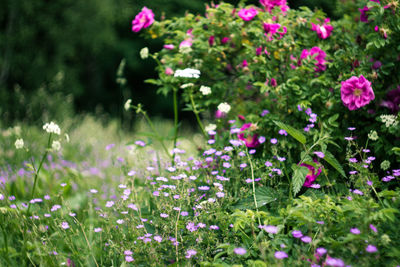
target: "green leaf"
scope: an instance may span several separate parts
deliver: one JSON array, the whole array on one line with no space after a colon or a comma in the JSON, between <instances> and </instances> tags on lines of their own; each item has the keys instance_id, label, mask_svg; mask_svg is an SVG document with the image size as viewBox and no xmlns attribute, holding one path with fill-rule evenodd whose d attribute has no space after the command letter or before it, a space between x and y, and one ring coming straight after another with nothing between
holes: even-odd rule
<instances>
[{"instance_id":1,"label":"green leaf","mask_svg":"<svg viewBox=\"0 0 400 267\"><path fill-rule=\"evenodd\" d=\"M342 167L338 161L336 159L329 151L325 151L325 155L323 159L339 172L342 176L346 178L346 175Z\"/></svg>"},{"instance_id":2,"label":"green leaf","mask_svg":"<svg viewBox=\"0 0 400 267\"><path fill-rule=\"evenodd\" d=\"M162 84L161 81L153 79L147 79L143 82L156 85L161 85Z\"/></svg>"},{"instance_id":3,"label":"green leaf","mask_svg":"<svg viewBox=\"0 0 400 267\"><path fill-rule=\"evenodd\" d=\"M308 168L294 164L293 163L292 168L294 172L292 179L292 184L293 194L295 195L299 192L305 181L307 173L309 172Z\"/></svg>"},{"instance_id":4,"label":"green leaf","mask_svg":"<svg viewBox=\"0 0 400 267\"><path fill-rule=\"evenodd\" d=\"M260 207L272 202L276 200L277 198L277 194L274 189L273 189L269 187L261 187L256 189L256 198L258 207Z\"/></svg>"},{"instance_id":5,"label":"green leaf","mask_svg":"<svg viewBox=\"0 0 400 267\"><path fill-rule=\"evenodd\" d=\"M273 121L276 125L284 130L290 135L298 141L303 144L307 143L306 142L306 138L305 135L304 135L298 130L290 126L279 121Z\"/></svg>"}]
</instances>

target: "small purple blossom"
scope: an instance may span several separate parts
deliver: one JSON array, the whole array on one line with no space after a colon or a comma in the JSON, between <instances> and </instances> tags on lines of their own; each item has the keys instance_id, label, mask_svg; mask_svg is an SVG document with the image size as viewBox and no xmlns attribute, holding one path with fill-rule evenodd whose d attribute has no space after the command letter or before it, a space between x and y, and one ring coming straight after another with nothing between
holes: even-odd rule
<instances>
[{"instance_id":1,"label":"small purple blossom","mask_svg":"<svg viewBox=\"0 0 400 267\"><path fill-rule=\"evenodd\" d=\"M352 234L358 235L362 232L357 228L351 228L350 231Z\"/></svg>"},{"instance_id":2,"label":"small purple blossom","mask_svg":"<svg viewBox=\"0 0 400 267\"><path fill-rule=\"evenodd\" d=\"M301 238L303 235L301 231L299 230L296 230L292 231L292 236L296 238Z\"/></svg>"},{"instance_id":3,"label":"small purple blossom","mask_svg":"<svg viewBox=\"0 0 400 267\"><path fill-rule=\"evenodd\" d=\"M285 252L281 251L276 251L274 255L275 258L280 259L288 258L288 256Z\"/></svg>"},{"instance_id":4,"label":"small purple blossom","mask_svg":"<svg viewBox=\"0 0 400 267\"><path fill-rule=\"evenodd\" d=\"M368 245L366 248L366 251L369 253L373 253L377 252L377 248L376 247L372 245Z\"/></svg>"},{"instance_id":5,"label":"small purple blossom","mask_svg":"<svg viewBox=\"0 0 400 267\"><path fill-rule=\"evenodd\" d=\"M234 253L238 255L242 255L246 254L247 250L245 248L239 247L234 249Z\"/></svg>"},{"instance_id":6,"label":"small purple blossom","mask_svg":"<svg viewBox=\"0 0 400 267\"><path fill-rule=\"evenodd\" d=\"M312 239L311 237L307 236L303 236L302 238L301 236L301 241L305 243L311 243Z\"/></svg>"}]
</instances>

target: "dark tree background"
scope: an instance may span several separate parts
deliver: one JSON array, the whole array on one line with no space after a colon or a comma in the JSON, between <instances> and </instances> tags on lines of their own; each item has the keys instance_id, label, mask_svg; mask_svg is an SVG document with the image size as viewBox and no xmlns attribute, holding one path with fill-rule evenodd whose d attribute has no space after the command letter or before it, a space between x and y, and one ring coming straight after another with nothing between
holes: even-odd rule
<instances>
[{"instance_id":1,"label":"dark tree background","mask_svg":"<svg viewBox=\"0 0 400 267\"><path fill-rule=\"evenodd\" d=\"M40 0L29 1L23 0L1 0L0 5L0 114L3 126L11 123L16 120L23 120L33 123L44 118L57 119L82 111L105 113L115 116L121 116L123 100L121 89L116 82L116 71L122 59L126 59L125 72L127 83L125 95L145 104L152 115L170 116L171 109L169 101L155 93L156 88L143 82L143 80L155 76L152 60L140 60L139 53L141 48L147 46L153 51L159 49L162 44L159 40L148 40L131 31L131 21L144 5L153 10L157 19L161 16L171 17L183 15L186 10L195 13L204 13L206 3L212 1L192 0ZM317 7L324 10L330 17L335 17L334 11L337 1L311 0L288 1L291 8L306 5L313 9ZM227 2L236 4L240 1L232 0ZM257 0L245 2L258 4Z\"/></svg>"}]
</instances>

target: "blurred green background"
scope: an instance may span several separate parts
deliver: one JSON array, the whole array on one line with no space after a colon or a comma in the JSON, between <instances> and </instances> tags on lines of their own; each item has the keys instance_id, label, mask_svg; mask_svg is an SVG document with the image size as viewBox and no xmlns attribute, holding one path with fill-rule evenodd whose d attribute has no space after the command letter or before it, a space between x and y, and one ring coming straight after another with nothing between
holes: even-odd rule
<instances>
[{"instance_id":1,"label":"blurred green background","mask_svg":"<svg viewBox=\"0 0 400 267\"><path fill-rule=\"evenodd\" d=\"M203 14L206 4L212 1L192 0L37 0L32 1L14 0L1 0L0 5L0 115L3 126L11 125L16 121L33 123L51 120L59 121L68 116L83 112L121 118L123 102L128 98L133 98L135 103L139 102L143 103L151 115L168 117L172 115L171 101L157 94L154 86L143 83L143 80L156 76L154 70L155 64L150 60L140 60L139 52L141 48L147 46L152 52L160 49L162 45L161 40L149 40L138 34L131 32L131 21L144 5L151 8L159 20L161 16L170 17L183 15L186 11ZM336 18L335 9L337 0L288 0L290 8L306 5L313 9L317 8L322 9L332 18ZM116 82L116 72L120 63L125 57L126 61L125 74L127 80L127 85L124 93ZM258 5L258 0L246 1L246 3ZM236 4L241 1L224 1Z\"/></svg>"}]
</instances>

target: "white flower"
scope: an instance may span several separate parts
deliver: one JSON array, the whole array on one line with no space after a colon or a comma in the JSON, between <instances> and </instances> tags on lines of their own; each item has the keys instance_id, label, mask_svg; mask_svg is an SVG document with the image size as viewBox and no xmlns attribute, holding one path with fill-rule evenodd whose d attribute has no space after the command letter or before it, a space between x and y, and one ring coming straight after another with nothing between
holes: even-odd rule
<instances>
[{"instance_id":1,"label":"white flower","mask_svg":"<svg viewBox=\"0 0 400 267\"><path fill-rule=\"evenodd\" d=\"M193 49L189 46L180 46L179 48L179 52L183 54L187 54L191 52L192 50Z\"/></svg>"},{"instance_id":2,"label":"white flower","mask_svg":"<svg viewBox=\"0 0 400 267\"><path fill-rule=\"evenodd\" d=\"M58 125L53 122L49 122L51 123L46 123L43 127L44 130L48 133L53 133L59 135L60 135L61 130L60 129Z\"/></svg>"},{"instance_id":3,"label":"white flower","mask_svg":"<svg viewBox=\"0 0 400 267\"><path fill-rule=\"evenodd\" d=\"M21 139L17 139L15 142L15 145L16 149L22 149L24 146L24 142L22 138L19 138Z\"/></svg>"},{"instance_id":4,"label":"white flower","mask_svg":"<svg viewBox=\"0 0 400 267\"><path fill-rule=\"evenodd\" d=\"M145 47L141 49L140 52L140 56L143 60L144 59L148 58L149 53L149 49L146 47Z\"/></svg>"},{"instance_id":5,"label":"white flower","mask_svg":"<svg viewBox=\"0 0 400 267\"><path fill-rule=\"evenodd\" d=\"M214 124L210 124L206 126L205 129L206 132L212 131L216 130L217 126Z\"/></svg>"},{"instance_id":6,"label":"white flower","mask_svg":"<svg viewBox=\"0 0 400 267\"><path fill-rule=\"evenodd\" d=\"M228 103L224 102L222 103L220 103L217 108L218 108L218 110L222 112L227 113L230 111L231 107Z\"/></svg>"},{"instance_id":7,"label":"white flower","mask_svg":"<svg viewBox=\"0 0 400 267\"><path fill-rule=\"evenodd\" d=\"M182 70L180 69L176 70L174 77L194 78L199 78L201 73L200 72L200 71L196 69L187 68Z\"/></svg>"},{"instance_id":8,"label":"white flower","mask_svg":"<svg viewBox=\"0 0 400 267\"><path fill-rule=\"evenodd\" d=\"M61 149L61 145L60 141L54 140L53 139L52 146L53 151L59 151Z\"/></svg>"},{"instance_id":9,"label":"white flower","mask_svg":"<svg viewBox=\"0 0 400 267\"><path fill-rule=\"evenodd\" d=\"M211 88L207 86L201 86L200 88L200 92L204 95L208 95L211 94Z\"/></svg>"},{"instance_id":10,"label":"white flower","mask_svg":"<svg viewBox=\"0 0 400 267\"><path fill-rule=\"evenodd\" d=\"M185 89L185 88L194 86L194 84L192 83L188 83L181 85L180 88Z\"/></svg>"},{"instance_id":11,"label":"white flower","mask_svg":"<svg viewBox=\"0 0 400 267\"><path fill-rule=\"evenodd\" d=\"M127 111L130 109L132 100L130 99L129 99L125 102L124 107L124 109Z\"/></svg>"},{"instance_id":12,"label":"white flower","mask_svg":"<svg viewBox=\"0 0 400 267\"><path fill-rule=\"evenodd\" d=\"M381 115L380 117L383 123L385 123L385 125L387 128L391 126L396 126L398 123L398 121L396 121L396 116L392 115Z\"/></svg>"},{"instance_id":13,"label":"white flower","mask_svg":"<svg viewBox=\"0 0 400 267\"><path fill-rule=\"evenodd\" d=\"M378 134L375 130L371 130L369 134L368 133L368 138L374 141L378 140L379 138Z\"/></svg>"}]
</instances>

